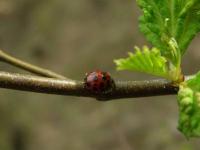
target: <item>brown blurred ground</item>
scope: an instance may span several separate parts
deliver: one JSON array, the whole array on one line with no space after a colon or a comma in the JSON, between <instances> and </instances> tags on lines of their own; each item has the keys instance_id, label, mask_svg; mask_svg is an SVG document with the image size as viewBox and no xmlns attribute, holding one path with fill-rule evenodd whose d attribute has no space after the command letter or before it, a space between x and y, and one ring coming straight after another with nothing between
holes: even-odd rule
<instances>
[{"instance_id":1,"label":"brown blurred ground","mask_svg":"<svg viewBox=\"0 0 200 150\"><path fill-rule=\"evenodd\" d=\"M188 141L176 130L178 113L177 105L175 96L144 98L114 101L104 103L95 101L91 99L38 94L0 89L0 150L16 150L120 150L197 150L200 145L198 139ZM86 72L96 69L100 69L111 72L114 78L125 80L135 80L150 79L152 77L141 74L128 72L116 72L112 59L123 57L131 50L134 45L140 45L147 44L143 36L138 30L138 20L139 11L134 0L23 0L0 0L0 47L10 53L18 57L33 63L53 70L75 79L82 79ZM197 37L193 42L188 53L186 55L183 62L184 72L189 75L199 70L200 66L199 62L200 54L198 50L199 38ZM5 64L0 63L1 70L15 72L28 73Z\"/></svg>"}]
</instances>

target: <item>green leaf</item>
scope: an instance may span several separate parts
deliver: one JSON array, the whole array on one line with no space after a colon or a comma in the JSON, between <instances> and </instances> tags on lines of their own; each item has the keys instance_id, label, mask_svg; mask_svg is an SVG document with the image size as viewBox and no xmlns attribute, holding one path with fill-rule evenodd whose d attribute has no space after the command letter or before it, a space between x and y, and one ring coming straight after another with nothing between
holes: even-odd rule
<instances>
[{"instance_id":1,"label":"green leaf","mask_svg":"<svg viewBox=\"0 0 200 150\"><path fill-rule=\"evenodd\" d=\"M136 52L135 53L135 54L130 52L128 58L115 60L116 65L118 70L127 70L143 72L154 75L159 76L166 78L170 78L169 76L169 72L167 64L167 60L163 57L161 56L160 51L156 48L152 48L152 50L149 50L149 48L145 46L144 46L142 51L137 47L135 47Z\"/></svg>"},{"instance_id":2,"label":"green leaf","mask_svg":"<svg viewBox=\"0 0 200 150\"><path fill-rule=\"evenodd\" d=\"M200 137L200 71L199 73L190 79L182 83L180 86L178 94L179 116L179 123L178 128L187 138L194 137Z\"/></svg>"},{"instance_id":3,"label":"green leaf","mask_svg":"<svg viewBox=\"0 0 200 150\"><path fill-rule=\"evenodd\" d=\"M137 0L138 4L142 10L143 14L140 18L140 28L147 38L153 45L161 50L161 54L166 57L173 61L172 50L169 41L173 38L177 44L181 54L183 55L188 46L190 42L194 37L200 30L200 0Z\"/></svg>"}]
</instances>

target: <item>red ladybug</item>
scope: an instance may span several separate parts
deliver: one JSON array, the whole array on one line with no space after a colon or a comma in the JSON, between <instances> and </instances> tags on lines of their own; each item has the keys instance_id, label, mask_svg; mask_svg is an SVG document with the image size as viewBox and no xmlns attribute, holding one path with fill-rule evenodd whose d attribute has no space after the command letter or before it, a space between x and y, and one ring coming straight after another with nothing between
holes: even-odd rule
<instances>
[{"instance_id":1,"label":"red ladybug","mask_svg":"<svg viewBox=\"0 0 200 150\"><path fill-rule=\"evenodd\" d=\"M86 74L86 76L84 80L85 82L85 88L90 91L97 94L104 93L108 93L113 90L113 89L115 86L114 82L109 73L108 72L104 72L97 70L98 71L91 72Z\"/></svg>"}]
</instances>

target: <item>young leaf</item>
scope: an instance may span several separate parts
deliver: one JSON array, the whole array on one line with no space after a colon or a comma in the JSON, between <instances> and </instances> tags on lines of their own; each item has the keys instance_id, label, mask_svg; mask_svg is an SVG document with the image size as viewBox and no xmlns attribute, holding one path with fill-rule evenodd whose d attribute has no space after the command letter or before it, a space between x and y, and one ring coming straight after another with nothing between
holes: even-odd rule
<instances>
[{"instance_id":1,"label":"young leaf","mask_svg":"<svg viewBox=\"0 0 200 150\"><path fill-rule=\"evenodd\" d=\"M178 128L187 138L194 137L200 137L200 71L197 75L181 84L180 87L178 94L179 113L179 123Z\"/></svg>"},{"instance_id":2,"label":"young leaf","mask_svg":"<svg viewBox=\"0 0 200 150\"><path fill-rule=\"evenodd\" d=\"M169 73L167 64L167 60L163 57L161 56L160 51L156 48L152 48L152 50L149 50L149 48L144 46L142 51L137 47L135 47L136 52L134 54L130 52L128 58L115 60L116 65L118 70L129 70L143 72L154 75L159 76L166 78L169 78Z\"/></svg>"},{"instance_id":3,"label":"young leaf","mask_svg":"<svg viewBox=\"0 0 200 150\"><path fill-rule=\"evenodd\" d=\"M137 0L138 5L139 5L143 12L143 16L141 16L140 21L140 28L147 38L153 45L161 50L162 55L167 57L171 60L173 58L169 42L171 39L175 39L179 48L181 54L183 55L190 42L194 37L200 30L200 0Z\"/></svg>"}]
</instances>

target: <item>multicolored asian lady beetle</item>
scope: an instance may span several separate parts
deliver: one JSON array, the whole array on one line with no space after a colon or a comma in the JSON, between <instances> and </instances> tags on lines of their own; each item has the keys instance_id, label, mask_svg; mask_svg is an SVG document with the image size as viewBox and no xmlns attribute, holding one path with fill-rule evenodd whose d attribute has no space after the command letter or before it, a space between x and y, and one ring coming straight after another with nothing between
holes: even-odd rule
<instances>
[{"instance_id":1,"label":"multicolored asian lady beetle","mask_svg":"<svg viewBox=\"0 0 200 150\"><path fill-rule=\"evenodd\" d=\"M90 91L97 94L101 94L99 93L105 94L110 92L114 89L115 85L114 80L113 80L108 72L104 72L97 70L98 71L91 72L86 74L86 76L84 80L85 82L85 88Z\"/></svg>"}]
</instances>

